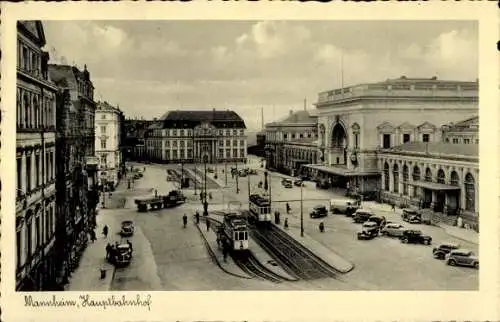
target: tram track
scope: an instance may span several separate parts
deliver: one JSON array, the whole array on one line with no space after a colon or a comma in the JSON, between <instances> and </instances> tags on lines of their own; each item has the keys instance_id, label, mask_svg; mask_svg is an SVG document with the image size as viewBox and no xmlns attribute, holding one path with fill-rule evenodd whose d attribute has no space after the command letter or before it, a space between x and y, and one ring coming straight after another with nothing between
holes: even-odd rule
<instances>
[{"instance_id":1,"label":"tram track","mask_svg":"<svg viewBox=\"0 0 500 322\"><path fill-rule=\"evenodd\" d=\"M298 279L291 279L280 275L274 272L261 263L255 256L250 249L243 251L232 251L231 254L232 259L239 268L250 276L260 279L266 280L274 283L289 282L295 281ZM210 218L204 218L212 224L220 225L222 222L216 219Z\"/></svg>"},{"instance_id":2,"label":"tram track","mask_svg":"<svg viewBox=\"0 0 500 322\"><path fill-rule=\"evenodd\" d=\"M299 279L307 280L311 280L323 278L337 278L339 272L334 268L329 265L295 240L271 224L267 228L252 227L251 232L252 237L281 264L284 268L287 267L291 275Z\"/></svg>"}]
</instances>

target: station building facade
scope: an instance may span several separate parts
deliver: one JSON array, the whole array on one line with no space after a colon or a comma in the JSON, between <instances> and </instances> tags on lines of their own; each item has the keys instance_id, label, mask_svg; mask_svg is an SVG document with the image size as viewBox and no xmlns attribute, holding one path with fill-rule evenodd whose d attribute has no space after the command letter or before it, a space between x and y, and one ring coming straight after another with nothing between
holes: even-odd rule
<instances>
[{"instance_id":1,"label":"station building facade","mask_svg":"<svg viewBox=\"0 0 500 322\"><path fill-rule=\"evenodd\" d=\"M417 142L415 143L406 143L389 149L381 150L379 154L379 168L382 174L381 179L381 197L382 201L403 206L411 205L423 209L427 209L439 216L441 220L454 225L459 216L464 223L477 230L478 226L479 184L479 161L477 144L456 144L440 142L427 143Z\"/></svg>"},{"instance_id":2,"label":"station building facade","mask_svg":"<svg viewBox=\"0 0 500 322\"><path fill-rule=\"evenodd\" d=\"M442 135L441 125L451 122L458 122L478 114L478 82L450 81L440 80L435 77L428 79L402 77L395 79L389 79L382 82L358 85L319 93L316 112L318 116L318 162L307 166L315 176L329 180L331 185L346 188L350 192L376 197L381 190L381 183L379 163L379 152L407 143L425 143L442 142Z\"/></svg>"},{"instance_id":3,"label":"station building facade","mask_svg":"<svg viewBox=\"0 0 500 322\"><path fill-rule=\"evenodd\" d=\"M317 117L311 115L307 110L294 112L290 110L289 115L283 120L266 124L265 135L266 133L266 167L286 174L293 175L298 173L302 165L309 164L313 164L317 162L317 141L318 137L317 128Z\"/></svg>"},{"instance_id":4,"label":"station building facade","mask_svg":"<svg viewBox=\"0 0 500 322\"><path fill-rule=\"evenodd\" d=\"M235 162L247 162L247 148L246 125L242 118L232 110L221 111L215 110L180 110L168 112L148 128L145 139L146 153L151 161L163 163L200 163L206 161L210 163Z\"/></svg>"}]
</instances>

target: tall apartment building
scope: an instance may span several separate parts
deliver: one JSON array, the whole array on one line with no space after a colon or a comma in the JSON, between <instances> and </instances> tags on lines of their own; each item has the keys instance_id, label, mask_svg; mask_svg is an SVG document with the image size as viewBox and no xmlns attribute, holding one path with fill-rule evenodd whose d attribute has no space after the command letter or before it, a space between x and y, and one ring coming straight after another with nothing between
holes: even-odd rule
<instances>
[{"instance_id":1,"label":"tall apartment building","mask_svg":"<svg viewBox=\"0 0 500 322\"><path fill-rule=\"evenodd\" d=\"M95 225L95 212L98 199L96 179L97 165L94 154L94 114L95 104L93 100L94 88L90 78L90 74L85 66L83 71L74 66L62 65L49 65L50 78L56 83L59 89L57 104L56 170L57 174L56 186L57 190L57 224L56 229L57 235L56 242L58 253L58 285L60 286L66 283L69 276L76 267L80 257L87 245L88 233Z\"/></svg>"},{"instance_id":2,"label":"tall apartment building","mask_svg":"<svg viewBox=\"0 0 500 322\"><path fill-rule=\"evenodd\" d=\"M50 81L48 73L48 53L41 50L45 43L44 29L41 21L19 21L17 25L17 43L16 124L16 146L17 150L16 161L17 168L16 229L16 290L30 291L53 290L56 285L56 264L58 255L55 247L56 233L56 195L55 178L56 104L57 87Z\"/></svg>"},{"instance_id":3,"label":"tall apartment building","mask_svg":"<svg viewBox=\"0 0 500 322\"><path fill-rule=\"evenodd\" d=\"M96 155L99 159L98 182L107 189L113 189L118 183L121 175L123 159L120 147L123 115L122 111L117 107L113 107L106 101L97 103L95 122L96 142L95 141Z\"/></svg>"},{"instance_id":4,"label":"tall apartment building","mask_svg":"<svg viewBox=\"0 0 500 322\"><path fill-rule=\"evenodd\" d=\"M145 141L147 154L150 161L169 163L200 163L205 161L209 163L228 162L246 162L247 156L247 140L245 123L238 114L233 111L214 111L195 110L171 111L167 113L159 120L149 127Z\"/></svg>"}]
</instances>

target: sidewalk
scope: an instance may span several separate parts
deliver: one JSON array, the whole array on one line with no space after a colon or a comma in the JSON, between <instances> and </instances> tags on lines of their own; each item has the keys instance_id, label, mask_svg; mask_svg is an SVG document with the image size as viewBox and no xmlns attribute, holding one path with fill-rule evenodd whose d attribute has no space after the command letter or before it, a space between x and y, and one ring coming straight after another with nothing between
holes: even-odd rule
<instances>
[{"instance_id":1,"label":"sidewalk","mask_svg":"<svg viewBox=\"0 0 500 322\"><path fill-rule=\"evenodd\" d=\"M309 250L328 264L336 269L342 273L348 273L354 268L354 264L348 261L308 235L304 233L304 237L300 236L300 228L296 228L289 225L289 229L284 229L280 226L273 223L278 229L280 229L286 233L300 244Z\"/></svg>"},{"instance_id":2,"label":"sidewalk","mask_svg":"<svg viewBox=\"0 0 500 322\"><path fill-rule=\"evenodd\" d=\"M110 212L104 209L96 216L97 226L95 230L97 239L94 243L89 242L80 260L80 264L76 271L71 275L69 284L65 288L66 291L109 291L115 270L113 265L108 263L105 259L105 248L108 242L113 243L113 237L119 228L119 224ZM102 228L107 224L109 228L108 236L106 239L102 234ZM106 278L100 279L100 268L106 269Z\"/></svg>"}]
</instances>

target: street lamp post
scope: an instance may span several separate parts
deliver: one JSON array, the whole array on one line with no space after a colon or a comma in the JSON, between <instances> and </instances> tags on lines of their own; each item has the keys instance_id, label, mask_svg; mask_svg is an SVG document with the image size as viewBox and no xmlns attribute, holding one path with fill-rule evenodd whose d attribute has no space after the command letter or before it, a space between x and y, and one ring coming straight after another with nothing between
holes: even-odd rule
<instances>
[{"instance_id":1,"label":"street lamp post","mask_svg":"<svg viewBox=\"0 0 500 322\"><path fill-rule=\"evenodd\" d=\"M225 160L224 158L224 162L225 170L224 168L225 178L225 186L227 187L228 176L227 171L227 154Z\"/></svg>"},{"instance_id":2,"label":"street lamp post","mask_svg":"<svg viewBox=\"0 0 500 322\"><path fill-rule=\"evenodd\" d=\"M235 162L236 168L236 193L239 194L239 177L238 164L239 163Z\"/></svg>"},{"instance_id":3,"label":"street lamp post","mask_svg":"<svg viewBox=\"0 0 500 322\"><path fill-rule=\"evenodd\" d=\"M204 194L204 201L203 205L204 209L203 215L206 216L208 216L208 211L207 192L207 158L208 158L206 154L204 154Z\"/></svg>"},{"instance_id":4,"label":"street lamp post","mask_svg":"<svg viewBox=\"0 0 500 322\"><path fill-rule=\"evenodd\" d=\"M184 164L185 163L181 162L181 177L180 188L181 192L183 190L184 182Z\"/></svg>"},{"instance_id":5,"label":"street lamp post","mask_svg":"<svg viewBox=\"0 0 500 322\"><path fill-rule=\"evenodd\" d=\"M301 181L300 192L300 209L301 227L301 237L304 237L304 233L303 216L303 185Z\"/></svg>"}]
</instances>

